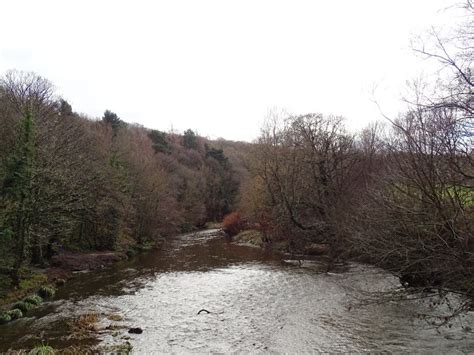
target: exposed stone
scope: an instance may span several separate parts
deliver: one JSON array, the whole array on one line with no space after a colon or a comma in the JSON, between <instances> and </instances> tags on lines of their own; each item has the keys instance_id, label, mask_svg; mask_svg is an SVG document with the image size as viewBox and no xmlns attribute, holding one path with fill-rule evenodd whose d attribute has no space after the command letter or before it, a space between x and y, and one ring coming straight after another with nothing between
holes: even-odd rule
<instances>
[{"instance_id":1,"label":"exposed stone","mask_svg":"<svg viewBox=\"0 0 474 355\"><path fill-rule=\"evenodd\" d=\"M142 334L143 332L143 330L141 328L137 327L135 328L130 328L128 332L128 333L133 334Z\"/></svg>"}]
</instances>

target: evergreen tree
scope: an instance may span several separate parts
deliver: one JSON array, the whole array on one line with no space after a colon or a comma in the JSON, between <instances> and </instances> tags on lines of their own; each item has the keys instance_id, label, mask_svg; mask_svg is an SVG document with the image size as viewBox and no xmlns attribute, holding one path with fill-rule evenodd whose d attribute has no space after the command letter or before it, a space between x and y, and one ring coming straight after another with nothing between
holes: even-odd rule
<instances>
[{"instance_id":1,"label":"evergreen tree","mask_svg":"<svg viewBox=\"0 0 474 355\"><path fill-rule=\"evenodd\" d=\"M189 129L185 131L183 135L183 144L185 148L190 149L197 149L197 137L194 131L190 129Z\"/></svg>"},{"instance_id":2,"label":"evergreen tree","mask_svg":"<svg viewBox=\"0 0 474 355\"><path fill-rule=\"evenodd\" d=\"M123 121L119 118L117 114L109 110L106 110L103 115L102 120L105 124L107 124L111 125L114 132L114 134L116 134L118 129L123 125Z\"/></svg>"},{"instance_id":3,"label":"evergreen tree","mask_svg":"<svg viewBox=\"0 0 474 355\"><path fill-rule=\"evenodd\" d=\"M19 274L19 270L24 261L29 238L29 225L32 213L31 207L32 203L32 183L35 160L35 134L34 121L31 114L28 110L22 119L20 140L15 150L7 160L1 192L2 202L4 214L3 221L4 224L3 229L8 231L12 234L14 242L14 263L11 275L13 285L18 286L20 279Z\"/></svg>"},{"instance_id":4,"label":"evergreen tree","mask_svg":"<svg viewBox=\"0 0 474 355\"><path fill-rule=\"evenodd\" d=\"M168 141L166 137L166 133L156 130L152 130L148 133L148 137L152 140L153 144L152 145L155 152L170 153L170 147Z\"/></svg>"}]
</instances>

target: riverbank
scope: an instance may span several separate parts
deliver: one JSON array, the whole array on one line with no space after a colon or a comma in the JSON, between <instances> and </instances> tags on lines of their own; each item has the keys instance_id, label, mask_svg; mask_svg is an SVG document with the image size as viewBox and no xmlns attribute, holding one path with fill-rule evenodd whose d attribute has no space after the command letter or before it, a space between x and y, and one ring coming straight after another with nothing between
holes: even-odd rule
<instances>
[{"instance_id":1,"label":"riverbank","mask_svg":"<svg viewBox=\"0 0 474 355\"><path fill-rule=\"evenodd\" d=\"M4 274L0 282L0 323L8 322L27 315L28 310L24 309L21 316L13 318L6 317L3 319L2 317L15 308L18 303L25 302L25 300L38 294L43 287L55 291L77 275L104 269L116 263L130 259L139 254L159 247L163 240L158 240L153 243L149 243L142 245L130 245L121 251L101 251L85 252L66 250L59 252L51 258L46 266L42 268L34 267L24 267L22 270L22 276L19 287L15 289L10 288L8 275ZM220 230L220 224L214 222L206 224L206 231ZM30 309L38 308L40 303L34 305Z\"/></svg>"},{"instance_id":2,"label":"riverbank","mask_svg":"<svg viewBox=\"0 0 474 355\"><path fill-rule=\"evenodd\" d=\"M0 321L9 321L20 317L12 318L2 317L15 308L16 305L37 294L43 288L47 288L53 290L63 286L69 279L73 278L75 274L100 270L105 268L120 261L126 260L140 252L152 249L153 245L147 245L140 248L136 247L125 252L114 251L94 252L81 252L63 251L52 257L47 266L43 268L31 267L22 269L22 278L18 287L14 289L9 288L9 280L7 276L3 275L2 286L0 290ZM26 315L28 309L22 310L22 316ZM36 309L40 303L34 305Z\"/></svg>"},{"instance_id":3,"label":"riverbank","mask_svg":"<svg viewBox=\"0 0 474 355\"><path fill-rule=\"evenodd\" d=\"M7 272L0 273L0 315L9 310L15 303L20 301L29 296L36 294L41 287L57 288L62 286L76 274L81 273L104 269L115 263L129 259L140 253L159 247L163 240L159 240L155 242L142 245L128 245L120 251L93 251L89 252L81 251L62 250L52 257L44 267L24 267L21 271L21 279L19 287L15 289L11 289L9 276ZM205 230L220 230L222 226L219 222L208 222L205 226Z\"/></svg>"},{"instance_id":4,"label":"riverbank","mask_svg":"<svg viewBox=\"0 0 474 355\"><path fill-rule=\"evenodd\" d=\"M286 240L274 242L266 240L263 234L259 230L253 229L246 229L241 231L236 235L231 237L233 243L246 246L262 248L269 248L280 253L301 256L327 256L330 252L330 248L328 244L316 243L309 243L298 248L291 244L290 240Z\"/></svg>"}]
</instances>

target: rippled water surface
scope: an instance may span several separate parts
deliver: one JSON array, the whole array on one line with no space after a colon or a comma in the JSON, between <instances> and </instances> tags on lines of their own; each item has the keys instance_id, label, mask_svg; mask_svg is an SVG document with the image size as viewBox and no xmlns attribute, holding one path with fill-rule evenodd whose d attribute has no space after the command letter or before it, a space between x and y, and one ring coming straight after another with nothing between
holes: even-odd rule
<instances>
[{"instance_id":1,"label":"rippled water surface","mask_svg":"<svg viewBox=\"0 0 474 355\"><path fill-rule=\"evenodd\" d=\"M430 311L424 303L386 303L361 307L354 307L365 291L385 290L396 285L395 280L381 270L358 264L353 264L329 274L319 271L318 262L306 262L301 266L283 262L281 256L258 249L231 244L227 239L212 231L177 237L169 240L159 249L139 256L135 259L98 272L82 274L66 284L53 300L27 318L0 326L0 350L26 348L39 344L42 339L57 349L79 344L92 344L109 345L130 342L134 352L286 352L364 352L371 351L445 353L474 353L474 334L464 329L474 328L474 316L470 314L454 322L451 328L435 329L424 321L418 320L414 315ZM100 313L101 331L78 338L71 338L70 321L82 313ZM142 327L143 334L131 335L127 332L129 327ZM111 314L122 315L123 321L115 322L106 318ZM103 329L112 324L120 326L113 331ZM211 312L198 314L202 308Z\"/></svg>"}]
</instances>

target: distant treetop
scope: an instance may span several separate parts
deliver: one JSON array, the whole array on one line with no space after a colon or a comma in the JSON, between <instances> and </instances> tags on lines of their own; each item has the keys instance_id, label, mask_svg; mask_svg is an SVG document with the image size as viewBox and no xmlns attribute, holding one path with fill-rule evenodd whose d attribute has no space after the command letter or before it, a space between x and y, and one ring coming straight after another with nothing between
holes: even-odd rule
<instances>
[{"instance_id":1,"label":"distant treetop","mask_svg":"<svg viewBox=\"0 0 474 355\"><path fill-rule=\"evenodd\" d=\"M119 118L117 114L109 110L106 110L103 115L102 120L105 124L107 124L111 125L115 132L123 123L123 121Z\"/></svg>"},{"instance_id":2,"label":"distant treetop","mask_svg":"<svg viewBox=\"0 0 474 355\"><path fill-rule=\"evenodd\" d=\"M197 149L197 137L194 131L190 129L189 129L185 131L183 135L183 144L185 148L192 149Z\"/></svg>"}]
</instances>

